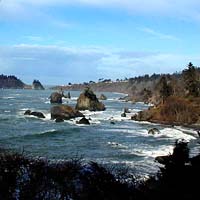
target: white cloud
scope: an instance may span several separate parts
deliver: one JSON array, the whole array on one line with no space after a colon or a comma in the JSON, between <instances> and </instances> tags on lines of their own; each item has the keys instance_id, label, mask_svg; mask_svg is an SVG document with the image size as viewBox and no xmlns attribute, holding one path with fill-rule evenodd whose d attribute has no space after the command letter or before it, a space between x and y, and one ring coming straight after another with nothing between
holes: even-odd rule
<instances>
[{"instance_id":1,"label":"white cloud","mask_svg":"<svg viewBox=\"0 0 200 200\"><path fill-rule=\"evenodd\" d=\"M109 49L98 47L70 47L50 46L32 45L22 44L20 45L0 47L0 65L1 73L18 75L26 80L32 81L32 79L42 77L42 82L48 83L61 84L72 82L80 82L92 80L96 80L101 77L115 79L117 78L132 77L149 73L149 74L156 73L170 73L181 70L191 61L196 65L200 65L200 60L198 56L190 56L150 52L144 52L124 51L121 49Z\"/></svg>"}]
</instances>

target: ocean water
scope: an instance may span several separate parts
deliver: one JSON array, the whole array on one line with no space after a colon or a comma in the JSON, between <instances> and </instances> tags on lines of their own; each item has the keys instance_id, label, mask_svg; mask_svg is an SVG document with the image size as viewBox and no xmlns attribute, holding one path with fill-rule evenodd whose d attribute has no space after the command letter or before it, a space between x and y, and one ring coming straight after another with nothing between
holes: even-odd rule
<instances>
[{"instance_id":1,"label":"ocean water","mask_svg":"<svg viewBox=\"0 0 200 200\"><path fill-rule=\"evenodd\" d=\"M149 107L142 103L133 104L129 102L119 101L119 97L123 97L125 94L109 93L103 93L109 98L103 102L106 106L106 111L97 112L83 111L87 118L91 118L91 125L77 125L76 122L78 119L69 120L62 123L56 123L50 119L50 111L51 105L49 101L49 96L54 91L50 90L39 91L35 90L0 90L0 147L10 148L20 152L25 151L26 155L44 157L50 159L69 159L77 156L82 157L85 162L94 161L107 165L115 165L128 167L132 170L143 175L154 173L158 170L158 164L154 162L155 156L166 155L172 152L174 144L177 139L184 139L189 141L195 152L198 151L197 142L197 133L192 130L186 130L180 127L165 126L146 122L137 122L130 120L131 115ZM46 118L42 120L32 116L24 116L24 112L28 109L43 112ZM80 93L72 90L70 100L64 99L64 104L75 106L78 97ZM148 130L152 128L158 128L161 134L155 135L149 135ZM120 116L125 107L129 108L131 112L124 118ZM111 119L115 124L110 123ZM101 94L97 92L97 97Z\"/></svg>"}]
</instances>

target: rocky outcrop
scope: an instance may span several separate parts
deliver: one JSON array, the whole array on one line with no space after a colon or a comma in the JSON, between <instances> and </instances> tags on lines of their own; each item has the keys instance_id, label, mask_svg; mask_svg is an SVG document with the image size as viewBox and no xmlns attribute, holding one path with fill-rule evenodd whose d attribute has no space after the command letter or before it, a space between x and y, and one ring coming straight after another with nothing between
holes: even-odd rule
<instances>
[{"instance_id":1,"label":"rocky outcrop","mask_svg":"<svg viewBox=\"0 0 200 200\"><path fill-rule=\"evenodd\" d=\"M9 89L22 89L26 86L25 85L22 81L17 78L18 77L12 76L0 75L0 88Z\"/></svg>"},{"instance_id":2,"label":"rocky outcrop","mask_svg":"<svg viewBox=\"0 0 200 200\"><path fill-rule=\"evenodd\" d=\"M25 115L30 115L35 116L39 118L45 118L44 114L41 112L34 112L36 111L32 112L31 110L26 110L24 114Z\"/></svg>"},{"instance_id":3,"label":"rocky outcrop","mask_svg":"<svg viewBox=\"0 0 200 200\"><path fill-rule=\"evenodd\" d=\"M161 133L160 132L157 128L152 128L148 130L148 134L153 134L151 135L157 134Z\"/></svg>"},{"instance_id":4,"label":"rocky outcrop","mask_svg":"<svg viewBox=\"0 0 200 200\"><path fill-rule=\"evenodd\" d=\"M62 104L62 99L63 95L57 92L55 92L51 94L50 98L50 102L53 103L58 103Z\"/></svg>"},{"instance_id":5,"label":"rocky outcrop","mask_svg":"<svg viewBox=\"0 0 200 200\"><path fill-rule=\"evenodd\" d=\"M90 88L86 88L84 92L80 94L80 95L77 101L76 108L78 110L82 110L99 111L104 111L106 109L104 104L101 101L100 103L98 99L91 89Z\"/></svg>"},{"instance_id":6,"label":"rocky outcrop","mask_svg":"<svg viewBox=\"0 0 200 200\"><path fill-rule=\"evenodd\" d=\"M42 84L41 84L39 80L34 80L32 84L32 89L37 90L44 90L45 89Z\"/></svg>"},{"instance_id":7,"label":"rocky outcrop","mask_svg":"<svg viewBox=\"0 0 200 200\"><path fill-rule=\"evenodd\" d=\"M131 117L132 120L139 121L150 121L152 118L152 112L149 110L143 110L145 111L141 111Z\"/></svg>"},{"instance_id":8,"label":"rocky outcrop","mask_svg":"<svg viewBox=\"0 0 200 200\"><path fill-rule=\"evenodd\" d=\"M84 117L83 118L75 123L80 124L90 125L90 124L89 120Z\"/></svg>"},{"instance_id":9,"label":"rocky outcrop","mask_svg":"<svg viewBox=\"0 0 200 200\"><path fill-rule=\"evenodd\" d=\"M107 97L103 94L101 94L99 98L99 100L107 100Z\"/></svg>"},{"instance_id":10,"label":"rocky outcrop","mask_svg":"<svg viewBox=\"0 0 200 200\"><path fill-rule=\"evenodd\" d=\"M84 117L84 115L82 113L75 109L67 105L58 105L51 108L51 119L59 119L68 120L72 118L80 117Z\"/></svg>"}]
</instances>

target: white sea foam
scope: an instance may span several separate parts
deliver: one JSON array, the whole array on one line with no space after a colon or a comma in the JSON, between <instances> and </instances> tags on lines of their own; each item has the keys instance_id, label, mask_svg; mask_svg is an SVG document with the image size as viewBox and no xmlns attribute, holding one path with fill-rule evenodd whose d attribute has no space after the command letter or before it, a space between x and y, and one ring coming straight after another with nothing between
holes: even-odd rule
<instances>
[{"instance_id":1,"label":"white sea foam","mask_svg":"<svg viewBox=\"0 0 200 200\"><path fill-rule=\"evenodd\" d=\"M109 142L111 141L107 142L107 144L113 148L126 149L128 148L128 146L120 144L121 143L113 142Z\"/></svg>"},{"instance_id":2,"label":"white sea foam","mask_svg":"<svg viewBox=\"0 0 200 200\"><path fill-rule=\"evenodd\" d=\"M172 128L165 128L161 130L160 129L160 134L156 135L156 137L160 137L158 136L161 135L165 136L169 138L178 139L183 139L187 141L189 141L193 139L195 139L197 138L193 136L185 133L183 131Z\"/></svg>"},{"instance_id":3,"label":"white sea foam","mask_svg":"<svg viewBox=\"0 0 200 200\"><path fill-rule=\"evenodd\" d=\"M4 99L15 99L15 97L10 96L8 97L1 97Z\"/></svg>"}]
</instances>

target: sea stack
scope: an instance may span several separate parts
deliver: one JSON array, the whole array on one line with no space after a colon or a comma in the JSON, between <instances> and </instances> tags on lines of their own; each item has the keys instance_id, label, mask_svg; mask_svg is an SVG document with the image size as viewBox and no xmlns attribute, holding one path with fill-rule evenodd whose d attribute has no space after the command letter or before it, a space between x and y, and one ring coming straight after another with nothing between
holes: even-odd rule
<instances>
[{"instance_id":1,"label":"sea stack","mask_svg":"<svg viewBox=\"0 0 200 200\"><path fill-rule=\"evenodd\" d=\"M37 90L44 90L44 88L42 84L41 84L39 80L34 80L32 85L32 89Z\"/></svg>"},{"instance_id":2,"label":"sea stack","mask_svg":"<svg viewBox=\"0 0 200 200\"><path fill-rule=\"evenodd\" d=\"M88 87L86 88L85 88L84 92L80 94L80 95L77 101L76 108L77 110L81 110L98 111L104 111L106 109L104 104L101 101L100 103L98 99L92 90Z\"/></svg>"}]
</instances>

